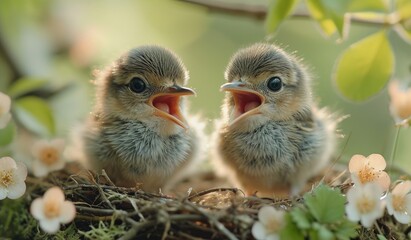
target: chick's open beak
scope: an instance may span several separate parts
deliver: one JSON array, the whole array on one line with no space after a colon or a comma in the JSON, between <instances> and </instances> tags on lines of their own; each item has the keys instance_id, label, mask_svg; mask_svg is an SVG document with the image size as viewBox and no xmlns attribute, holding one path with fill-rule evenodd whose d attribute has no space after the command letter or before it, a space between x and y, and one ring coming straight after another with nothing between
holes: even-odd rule
<instances>
[{"instance_id":1,"label":"chick's open beak","mask_svg":"<svg viewBox=\"0 0 411 240\"><path fill-rule=\"evenodd\" d=\"M265 101L265 97L259 93L249 88L247 88L245 84L241 82L232 82L222 85L220 89L223 91L228 91L232 94L234 101L235 106L232 114L233 120L230 124L233 124L246 117L251 115L260 114L260 107Z\"/></svg>"},{"instance_id":2,"label":"chick's open beak","mask_svg":"<svg viewBox=\"0 0 411 240\"><path fill-rule=\"evenodd\" d=\"M187 122L181 112L180 105L180 97L186 95L193 95L196 93L192 89L178 86L179 85L173 85L175 86L168 87L165 91L155 94L149 99L149 103L155 110L154 115L158 116L171 121L186 129L188 128Z\"/></svg>"}]
</instances>

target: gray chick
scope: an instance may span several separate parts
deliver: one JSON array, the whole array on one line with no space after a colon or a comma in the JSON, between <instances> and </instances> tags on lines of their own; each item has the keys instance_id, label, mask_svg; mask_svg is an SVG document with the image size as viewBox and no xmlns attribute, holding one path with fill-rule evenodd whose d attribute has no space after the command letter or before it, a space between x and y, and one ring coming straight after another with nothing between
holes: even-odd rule
<instances>
[{"instance_id":1,"label":"gray chick","mask_svg":"<svg viewBox=\"0 0 411 240\"><path fill-rule=\"evenodd\" d=\"M122 56L100 74L96 81L96 102L91 115L82 131L83 149L88 166L97 171L104 169L113 182L118 186L133 187L140 183L145 191L156 192L176 181L195 159L199 158L198 145L199 139L202 135L200 123L196 125L186 113L183 96L194 95L194 90L182 86L187 83L188 73L182 62L173 52L158 46L143 46L131 50Z\"/></svg>"},{"instance_id":2,"label":"gray chick","mask_svg":"<svg viewBox=\"0 0 411 240\"><path fill-rule=\"evenodd\" d=\"M318 110L313 102L310 83L310 77L305 68L299 60L273 45L258 43L244 49L239 50L232 58L227 67L224 78L229 82L221 86L221 90L227 91L222 108L222 118L219 124L216 140L217 161L226 169L232 181L249 195L257 194L261 196L285 196L299 194L309 179L324 169L330 159L335 147L335 131L336 123L324 109Z\"/></svg>"}]
</instances>

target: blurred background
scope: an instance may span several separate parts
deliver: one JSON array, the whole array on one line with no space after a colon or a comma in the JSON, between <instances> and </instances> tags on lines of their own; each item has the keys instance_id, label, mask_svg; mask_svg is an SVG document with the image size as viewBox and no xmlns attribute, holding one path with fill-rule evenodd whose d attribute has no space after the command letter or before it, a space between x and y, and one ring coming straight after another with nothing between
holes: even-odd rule
<instances>
[{"instance_id":1,"label":"blurred background","mask_svg":"<svg viewBox=\"0 0 411 240\"><path fill-rule=\"evenodd\" d=\"M210 11L206 8L181 1L163 0L118 1L112 0L73 0L69 1L59 0L0 0L0 91L5 92L12 83L22 77L48 80L47 89L61 90L56 94L47 96L47 102L51 105L56 125L56 136L66 137L75 124L84 120L89 113L93 104L94 89L92 84L93 70L102 68L116 59L119 55L133 47L145 44L158 44L171 49L179 55L190 72L190 80L188 85L197 91L197 96L191 98L191 113L200 113L209 122L209 131L212 131L213 120L219 117L223 93L219 91L220 85L224 83L224 70L232 54L238 49L259 41L270 41L303 58L314 76L313 90L320 106L326 106L342 115L350 115L340 125L341 132L346 136L340 142L340 149L337 155L341 155L341 161L348 161L353 154L368 155L372 153L381 153L389 161L391 155L396 129L389 113L389 99L386 89L366 102L356 103L345 100L335 88L332 75L335 62L343 51L352 43L380 29L372 25L352 24L347 40L340 42L337 36L328 38L321 34L315 22L309 19L297 19L291 18L285 21L274 36L266 36L263 19L253 17ZM390 42L395 54L395 74L391 78L411 82L411 45L403 41L394 32L389 32ZM401 129L395 163L404 170L411 171L411 129ZM268 0L249 1L233 0L223 0L233 4L249 4L259 6L268 6Z\"/></svg>"}]
</instances>

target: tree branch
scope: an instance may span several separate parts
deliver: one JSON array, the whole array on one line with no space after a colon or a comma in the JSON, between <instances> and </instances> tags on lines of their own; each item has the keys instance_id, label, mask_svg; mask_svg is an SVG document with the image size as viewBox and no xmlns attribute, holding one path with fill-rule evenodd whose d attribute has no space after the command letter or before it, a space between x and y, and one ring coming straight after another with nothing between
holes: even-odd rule
<instances>
[{"instance_id":1,"label":"tree branch","mask_svg":"<svg viewBox=\"0 0 411 240\"><path fill-rule=\"evenodd\" d=\"M234 4L216 0L177 0L179 1L199 6L205 7L211 12L223 13L228 14L253 18L259 20L264 20L267 14L268 7L266 5L244 4ZM399 20L394 15L390 15L378 18L372 19L368 19L362 18L354 14L350 14L350 18L351 22L368 25L387 26L397 24ZM312 19L309 13L305 12L296 12L291 15L291 18Z\"/></svg>"}]
</instances>

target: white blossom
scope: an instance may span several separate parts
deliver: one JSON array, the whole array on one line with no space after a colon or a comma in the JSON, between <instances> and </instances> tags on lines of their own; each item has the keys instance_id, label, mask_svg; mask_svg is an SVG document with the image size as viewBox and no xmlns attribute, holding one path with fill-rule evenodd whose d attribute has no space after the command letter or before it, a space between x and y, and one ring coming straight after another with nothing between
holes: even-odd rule
<instances>
[{"instance_id":1,"label":"white blossom","mask_svg":"<svg viewBox=\"0 0 411 240\"><path fill-rule=\"evenodd\" d=\"M404 224L408 224L411 223L411 193L410 195L411 187L411 181L408 180L403 182L396 185L392 192L387 194L387 209L389 214L394 216L397 221Z\"/></svg>"},{"instance_id":2,"label":"white blossom","mask_svg":"<svg viewBox=\"0 0 411 240\"><path fill-rule=\"evenodd\" d=\"M390 178L388 174L384 170L386 167L386 162L383 156L379 154L372 154L367 157L360 155L354 155L351 159L349 163L349 169L350 173L358 179L360 184L364 184L370 182L375 182L379 184L384 191L388 190L390 183Z\"/></svg>"},{"instance_id":3,"label":"white blossom","mask_svg":"<svg viewBox=\"0 0 411 240\"><path fill-rule=\"evenodd\" d=\"M284 212L276 209L271 206L265 206L259 209L258 216L259 220L255 222L252 228L252 235L258 240L280 240L279 231L283 228L285 224L284 219Z\"/></svg>"},{"instance_id":4,"label":"white blossom","mask_svg":"<svg viewBox=\"0 0 411 240\"><path fill-rule=\"evenodd\" d=\"M66 201L63 191L58 187L52 187L45 192L43 198L38 198L33 201L30 208L30 211L34 218L35 218L39 221L41 229L46 232L52 234L57 232L60 228L60 224L66 224L70 222L74 219L76 212L74 204L70 201Z\"/></svg>"},{"instance_id":5,"label":"white blossom","mask_svg":"<svg viewBox=\"0 0 411 240\"><path fill-rule=\"evenodd\" d=\"M62 169L65 165L65 161L63 157L63 153L65 145L64 139L54 139L50 141L45 140L41 140L35 143L32 148L32 153L34 160L32 164L32 168L33 174L37 177L41 177L46 176L49 172L56 171Z\"/></svg>"},{"instance_id":6,"label":"white blossom","mask_svg":"<svg viewBox=\"0 0 411 240\"><path fill-rule=\"evenodd\" d=\"M27 176L27 168L23 163L19 162L16 163L12 158L8 157L0 158L0 200L4 199L7 197L11 199L16 199L20 197L24 194L26 190L26 186L25 182L24 182Z\"/></svg>"},{"instance_id":7,"label":"white blossom","mask_svg":"<svg viewBox=\"0 0 411 240\"><path fill-rule=\"evenodd\" d=\"M348 203L346 206L346 213L348 218L352 221L360 221L363 226L368 228L372 226L375 220L383 216L384 210L384 202L380 199L382 195L383 191L381 187L375 182L368 182L368 183L356 185L349 190L346 195L347 197Z\"/></svg>"}]
</instances>

